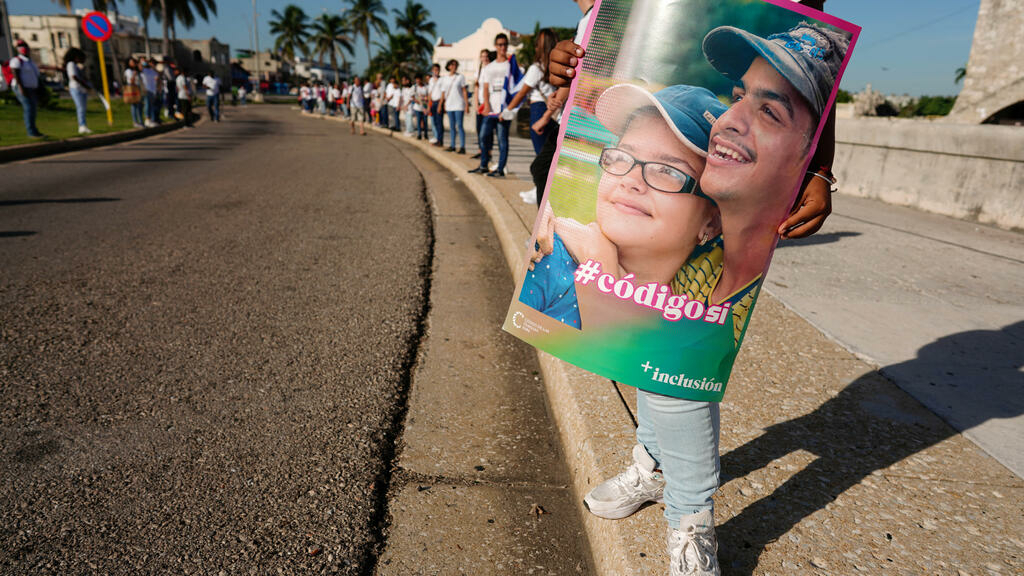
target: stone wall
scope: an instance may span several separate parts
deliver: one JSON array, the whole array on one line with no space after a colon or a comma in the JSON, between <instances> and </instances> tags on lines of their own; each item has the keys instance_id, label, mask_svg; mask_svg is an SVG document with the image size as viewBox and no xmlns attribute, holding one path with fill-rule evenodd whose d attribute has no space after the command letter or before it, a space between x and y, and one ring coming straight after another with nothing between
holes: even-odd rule
<instances>
[{"instance_id":1,"label":"stone wall","mask_svg":"<svg viewBox=\"0 0 1024 576\"><path fill-rule=\"evenodd\" d=\"M1024 16L1024 0L982 0L980 6L963 88L959 95L955 107L946 120L954 122L982 123L1001 110L1024 100Z\"/></svg>"},{"instance_id":2,"label":"stone wall","mask_svg":"<svg viewBox=\"0 0 1024 576\"><path fill-rule=\"evenodd\" d=\"M969 219L1009 229L1024 229L1024 128L1005 126L957 124L935 121L880 118L841 119L837 119L835 172L842 193L878 199L889 203L913 207L958 218Z\"/></svg>"}]
</instances>

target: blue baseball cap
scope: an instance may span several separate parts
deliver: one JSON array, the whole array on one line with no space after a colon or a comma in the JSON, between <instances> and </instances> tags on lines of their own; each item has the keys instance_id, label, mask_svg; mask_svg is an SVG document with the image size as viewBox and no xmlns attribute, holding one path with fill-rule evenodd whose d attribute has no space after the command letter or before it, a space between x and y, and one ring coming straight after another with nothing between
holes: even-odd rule
<instances>
[{"instance_id":1,"label":"blue baseball cap","mask_svg":"<svg viewBox=\"0 0 1024 576\"><path fill-rule=\"evenodd\" d=\"M732 26L721 26L710 31L703 40L703 51L709 63L730 80L739 82L757 56L762 57L804 97L817 117L821 116L825 108L849 46L849 37L833 29L806 22L802 22L790 30L764 38Z\"/></svg>"},{"instance_id":2,"label":"blue baseball cap","mask_svg":"<svg viewBox=\"0 0 1024 576\"><path fill-rule=\"evenodd\" d=\"M711 128L716 119L728 108L711 92L704 88L686 85L669 86L653 94L645 89L632 84L619 84L605 90L598 99L595 109L598 120L610 131L621 137L627 126L627 122L635 111L641 108L652 106L658 110L672 131L681 142L701 157L707 156Z\"/></svg>"}]
</instances>

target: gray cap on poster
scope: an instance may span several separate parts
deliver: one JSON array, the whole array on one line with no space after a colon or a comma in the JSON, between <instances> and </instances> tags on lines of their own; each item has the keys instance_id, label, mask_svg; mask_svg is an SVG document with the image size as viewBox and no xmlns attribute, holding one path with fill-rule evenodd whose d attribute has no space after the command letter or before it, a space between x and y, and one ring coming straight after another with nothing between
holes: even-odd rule
<instances>
[{"instance_id":1,"label":"gray cap on poster","mask_svg":"<svg viewBox=\"0 0 1024 576\"><path fill-rule=\"evenodd\" d=\"M764 38L731 26L723 26L711 30L703 40L703 50L708 62L726 77L738 82L749 68L755 57L760 56L772 65L806 99L815 115L820 117L825 108L849 46L849 38L839 31L807 22L802 22L790 30Z\"/></svg>"}]
</instances>

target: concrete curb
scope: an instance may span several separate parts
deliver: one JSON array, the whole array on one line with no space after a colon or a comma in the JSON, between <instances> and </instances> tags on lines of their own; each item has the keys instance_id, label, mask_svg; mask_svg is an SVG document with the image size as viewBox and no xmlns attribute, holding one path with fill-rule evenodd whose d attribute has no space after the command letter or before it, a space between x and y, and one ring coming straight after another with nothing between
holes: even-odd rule
<instances>
[{"instance_id":1,"label":"concrete curb","mask_svg":"<svg viewBox=\"0 0 1024 576\"><path fill-rule=\"evenodd\" d=\"M135 129L56 141L18 145L4 148L0 148L0 164L87 149L115 144L140 139L165 133L182 128L185 125L181 122L164 123L154 128ZM201 120L197 120L192 126L198 125Z\"/></svg>"},{"instance_id":2,"label":"concrete curb","mask_svg":"<svg viewBox=\"0 0 1024 576\"><path fill-rule=\"evenodd\" d=\"M556 425L571 477L573 494L586 532L596 573L601 576L619 576L644 573L636 550L644 548L634 522L608 521L590 514L583 506L583 497L601 481L618 473L630 460L630 452L636 441L632 415L612 382L564 362L541 351L537 351L551 414ZM423 141L398 138L401 142L419 148L432 159L447 169L466 185L491 219L510 270L518 282L521 277L526 247L531 231L502 193L483 176L470 177L454 157ZM395 135L389 130L368 126L369 130L389 136ZM346 122L343 118L324 116L325 119Z\"/></svg>"}]
</instances>

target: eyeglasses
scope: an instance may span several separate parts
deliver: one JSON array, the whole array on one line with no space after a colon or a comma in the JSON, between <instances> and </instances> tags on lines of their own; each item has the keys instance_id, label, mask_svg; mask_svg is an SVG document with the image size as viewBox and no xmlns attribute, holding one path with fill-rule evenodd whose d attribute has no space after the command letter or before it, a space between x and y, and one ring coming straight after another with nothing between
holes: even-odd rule
<instances>
[{"instance_id":1,"label":"eyeglasses","mask_svg":"<svg viewBox=\"0 0 1024 576\"><path fill-rule=\"evenodd\" d=\"M599 161L600 166L605 172L617 176L625 176L637 165L641 166L643 180L647 185L656 190L667 193L693 194L702 197L707 198L699 189L695 178L672 166L662 163L640 161L624 150L609 147L602 150Z\"/></svg>"},{"instance_id":2,"label":"eyeglasses","mask_svg":"<svg viewBox=\"0 0 1024 576\"><path fill-rule=\"evenodd\" d=\"M509 43L505 42L500 42L502 43L496 43L495 46L498 47L507 47Z\"/></svg>"}]
</instances>

